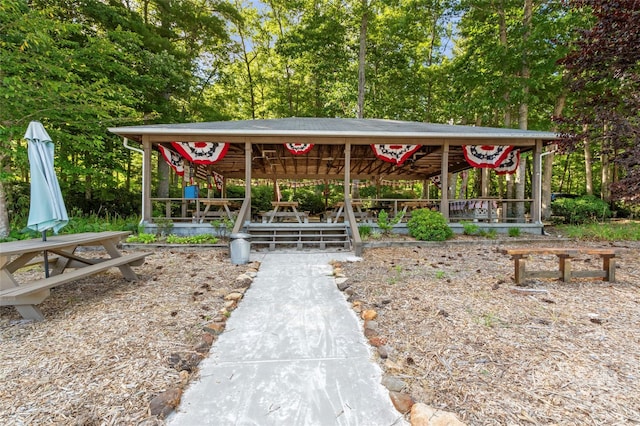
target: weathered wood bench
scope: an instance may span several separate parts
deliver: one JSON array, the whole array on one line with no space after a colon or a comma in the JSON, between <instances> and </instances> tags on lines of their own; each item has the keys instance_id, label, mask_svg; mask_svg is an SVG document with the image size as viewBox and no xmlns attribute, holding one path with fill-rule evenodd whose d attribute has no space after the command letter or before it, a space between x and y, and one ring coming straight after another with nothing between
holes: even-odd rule
<instances>
[{"instance_id":1,"label":"weathered wood bench","mask_svg":"<svg viewBox=\"0 0 640 426\"><path fill-rule=\"evenodd\" d=\"M120 267L124 265L139 265L149 253L134 253L118 257L100 261L91 265L76 269L72 271L30 282L19 286L0 290L0 306L15 306L20 312L20 307L26 305L38 305L48 297L52 288L78 279L85 278L113 267ZM125 278L130 280L135 278L123 271Z\"/></svg>"},{"instance_id":2,"label":"weathered wood bench","mask_svg":"<svg viewBox=\"0 0 640 426\"><path fill-rule=\"evenodd\" d=\"M308 222L308 218L309 214L305 212L278 211L277 211L269 211L265 212L260 212L259 214L262 219L262 223L272 222L274 218L277 221L283 219L291 219L295 218L299 223Z\"/></svg>"},{"instance_id":3,"label":"weathered wood bench","mask_svg":"<svg viewBox=\"0 0 640 426\"><path fill-rule=\"evenodd\" d=\"M520 284L527 279L534 278L551 278L560 279L565 282L569 282L572 277L601 278L605 281L615 282L615 258L617 253L617 249L593 248L519 248L517 249L505 249L501 250L502 254L509 254L514 261L515 273L515 283ZM531 255L553 255L557 256L559 263L559 267L557 271L540 270L536 271L526 269L526 259ZM590 270L572 271L571 264L571 259L583 254L590 255L598 255L602 260L602 268L599 270Z\"/></svg>"}]
</instances>

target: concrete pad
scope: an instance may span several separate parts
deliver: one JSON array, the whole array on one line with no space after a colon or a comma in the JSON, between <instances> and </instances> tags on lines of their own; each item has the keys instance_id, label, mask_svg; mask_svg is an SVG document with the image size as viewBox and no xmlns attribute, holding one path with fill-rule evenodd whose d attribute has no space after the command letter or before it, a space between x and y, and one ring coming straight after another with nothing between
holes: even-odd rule
<instances>
[{"instance_id":1,"label":"concrete pad","mask_svg":"<svg viewBox=\"0 0 640 426\"><path fill-rule=\"evenodd\" d=\"M371 350L364 337L361 323L335 285L329 260L345 260L351 253L303 252L252 253L251 259L263 262L251 287L228 321L225 331L213 345L209 357L200 364L200 376L186 390L178 410L167 420L170 425L396 425L406 424L401 414L395 410L384 387L380 384L382 372L372 358Z\"/></svg>"}]
</instances>

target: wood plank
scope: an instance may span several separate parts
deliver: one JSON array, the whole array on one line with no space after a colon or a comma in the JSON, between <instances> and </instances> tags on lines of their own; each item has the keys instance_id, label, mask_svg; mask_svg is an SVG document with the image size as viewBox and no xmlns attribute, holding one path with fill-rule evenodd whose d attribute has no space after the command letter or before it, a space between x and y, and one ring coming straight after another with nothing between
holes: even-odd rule
<instances>
[{"instance_id":1,"label":"wood plank","mask_svg":"<svg viewBox=\"0 0 640 426\"><path fill-rule=\"evenodd\" d=\"M135 263L150 253L135 253L114 258L99 263L74 270L70 272L39 280L17 287L7 289L0 291L0 306L20 304L30 304L30 302L25 302L20 296L26 295L40 291L40 290L49 289L68 282L87 277L110 268Z\"/></svg>"},{"instance_id":2,"label":"wood plank","mask_svg":"<svg viewBox=\"0 0 640 426\"><path fill-rule=\"evenodd\" d=\"M40 239L35 239L15 241L0 243L0 251L5 256L20 255L24 253L69 247L71 245L79 246L94 245L101 245L103 240L120 240L131 233L127 231L107 231L103 232L85 233L60 235L49 237L45 242Z\"/></svg>"}]
</instances>

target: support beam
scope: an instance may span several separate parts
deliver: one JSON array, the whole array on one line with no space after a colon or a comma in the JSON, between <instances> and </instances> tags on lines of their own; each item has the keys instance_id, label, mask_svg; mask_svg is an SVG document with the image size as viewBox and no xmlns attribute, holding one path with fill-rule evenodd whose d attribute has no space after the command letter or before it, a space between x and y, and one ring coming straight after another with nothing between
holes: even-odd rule
<instances>
[{"instance_id":1,"label":"support beam","mask_svg":"<svg viewBox=\"0 0 640 426\"><path fill-rule=\"evenodd\" d=\"M142 219L144 223L150 223L152 215L151 198L151 170L152 144L149 135L143 135L142 139L143 151L143 174L144 172L143 181L143 186L142 190L143 194L143 201L144 205L143 208L144 216Z\"/></svg>"},{"instance_id":2,"label":"support beam","mask_svg":"<svg viewBox=\"0 0 640 426\"><path fill-rule=\"evenodd\" d=\"M532 191L532 196L533 202L531 207L532 211L531 210L532 223L542 223L541 217L542 195L542 177L541 173L542 165L542 140L536 140L533 156L533 168Z\"/></svg>"},{"instance_id":3,"label":"support beam","mask_svg":"<svg viewBox=\"0 0 640 426\"><path fill-rule=\"evenodd\" d=\"M248 203L248 207L245 211L244 217L238 219L242 222L249 220L250 222L251 210L251 195L252 161L252 150L253 150L251 142L245 142L245 203Z\"/></svg>"},{"instance_id":4,"label":"support beam","mask_svg":"<svg viewBox=\"0 0 640 426\"><path fill-rule=\"evenodd\" d=\"M448 195L449 191L448 188L449 184L448 179L449 167L449 142L445 141L442 148L441 173L441 195L440 212L448 222L449 220L449 200Z\"/></svg>"}]
</instances>

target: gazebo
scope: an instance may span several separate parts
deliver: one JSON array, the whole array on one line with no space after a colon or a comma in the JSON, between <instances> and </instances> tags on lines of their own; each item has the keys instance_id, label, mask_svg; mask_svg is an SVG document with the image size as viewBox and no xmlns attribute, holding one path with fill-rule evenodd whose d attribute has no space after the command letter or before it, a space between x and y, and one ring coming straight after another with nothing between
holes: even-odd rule
<instances>
[{"instance_id":1,"label":"gazebo","mask_svg":"<svg viewBox=\"0 0 640 426\"><path fill-rule=\"evenodd\" d=\"M508 153L515 159L515 153L533 151L533 178L531 184L531 196L524 199L490 200L494 203L530 202L529 221L517 224L527 232L541 232L541 158L544 146L559 138L555 133L549 132L370 119L306 118L273 119L132 126L109 128L110 132L125 138L125 146L143 153L142 223L146 225L153 224L152 210L151 163L153 150L160 151L168 160L175 155L185 157L193 164L202 164L197 168L199 177L245 180L245 195L235 221L233 233L251 226L251 179L338 179L344 181L344 223L349 227L358 252L359 239L351 194L351 181L356 180L426 180L437 177L442 190L440 199L435 201L435 206L451 223L456 221L454 212L461 200L449 200L449 175L473 167L503 167ZM488 222L501 222L501 226L509 225L497 215ZM141 150L128 145L128 140L141 143ZM483 192L483 197L474 201L480 202L488 195ZM494 161L488 165L474 162Z\"/></svg>"}]
</instances>

